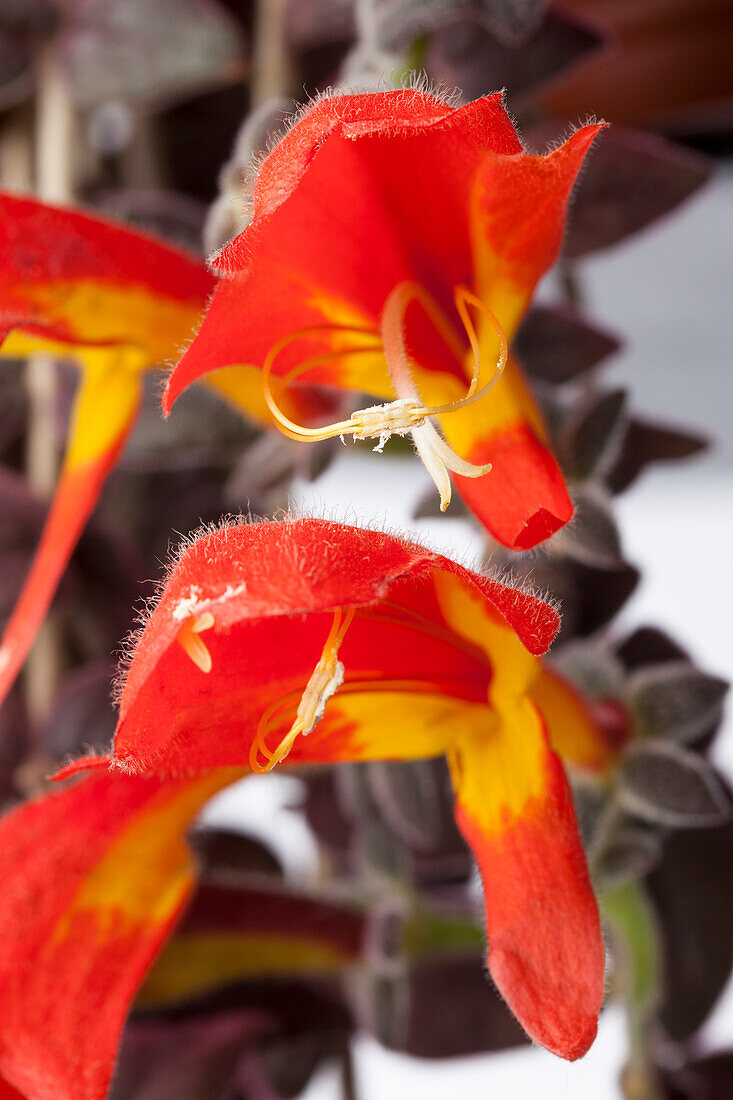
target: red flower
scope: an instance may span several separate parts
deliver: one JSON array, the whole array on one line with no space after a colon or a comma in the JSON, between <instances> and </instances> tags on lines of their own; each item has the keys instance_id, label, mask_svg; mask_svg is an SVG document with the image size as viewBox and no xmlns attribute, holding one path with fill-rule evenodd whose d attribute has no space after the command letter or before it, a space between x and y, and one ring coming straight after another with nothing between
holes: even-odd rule
<instances>
[{"instance_id":1,"label":"red flower","mask_svg":"<svg viewBox=\"0 0 733 1100\"><path fill-rule=\"evenodd\" d=\"M341 434L378 440L377 451L391 434L410 434L447 508L451 494L449 469L471 509L497 540L512 548L527 549L549 536L573 515L562 476L547 446L543 421L516 362L506 359L506 345L516 329L538 279L552 265L561 242L569 194L598 125L586 126L548 156L529 156L496 94L455 109L431 94L410 90L321 98L306 111L264 161L256 178L252 224L212 259L223 275L197 336L171 376L164 401L165 411L189 383L221 367L235 365L249 376L257 369L274 422L286 434L305 441ZM301 427L280 409L281 398L318 384L369 393L384 403L325 428ZM437 416L443 435L432 424Z\"/></svg>"},{"instance_id":2,"label":"red flower","mask_svg":"<svg viewBox=\"0 0 733 1100\"><path fill-rule=\"evenodd\" d=\"M202 264L155 240L79 212L50 207L31 199L0 195L0 355L15 358L43 351L76 358L83 374L76 397L65 460L39 549L0 645L0 703L13 683L38 630L78 537L95 504L105 478L130 433L141 397L141 372L173 358L198 321L214 283Z\"/></svg>"},{"instance_id":3,"label":"red flower","mask_svg":"<svg viewBox=\"0 0 733 1100\"><path fill-rule=\"evenodd\" d=\"M533 597L390 535L314 520L232 526L203 536L184 550L134 651L120 696L120 716L111 762L116 772L92 773L62 794L22 808L0 822L0 872L5 887L0 909L0 1073L40 1100L42 1080L54 1080L58 1100L100 1100L106 1088L125 1008L190 888L191 870L181 839L189 819L213 791L251 767L260 773L280 764L448 756L455 788L457 820L477 859L484 884L490 973L529 1035L562 1057L577 1058L592 1043L603 993L603 942L566 780L529 693L541 672L539 659L558 627L557 613ZM68 770L106 766L107 760L90 760Z\"/></svg>"},{"instance_id":4,"label":"red flower","mask_svg":"<svg viewBox=\"0 0 733 1100\"><path fill-rule=\"evenodd\" d=\"M74 357L81 369L81 380L75 401L64 464L38 551L0 645L0 704L15 679L48 608L60 578L106 478L133 427L142 392L142 371L168 365L191 334L215 285L203 264L157 240L86 214L0 193L0 357L20 358L39 351ZM253 412L251 380L241 371L211 375L206 382L235 405ZM291 404L292 415L313 413L312 403Z\"/></svg>"}]
</instances>

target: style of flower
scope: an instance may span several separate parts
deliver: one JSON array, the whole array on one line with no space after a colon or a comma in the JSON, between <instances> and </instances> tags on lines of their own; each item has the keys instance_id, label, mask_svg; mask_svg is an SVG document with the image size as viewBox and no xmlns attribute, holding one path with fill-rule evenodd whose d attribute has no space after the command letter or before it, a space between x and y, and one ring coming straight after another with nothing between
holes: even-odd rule
<instances>
[{"instance_id":1,"label":"style of flower","mask_svg":"<svg viewBox=\"0 0 733 1100\"><path fill-rule=\"evenodd\" d=\"M263 161L254 184L252 220L248 228L211 259L222 276L198 334L170 377L164 401L166 412L187 384L223 367L262 372L257 409L264 394L273 424L291 438L310 442L337 436L375 440L378 452L391 435L409 435L440 494L443 510L451 501L451 472L465 501L496 540L513 549L529 549L569 521L573 509L559 469L547 446L543 420L519 367L507 350L538 280L554 262L562 239L569 195L599 125L584 126L547 156L527 155L498 93L457 108L418 89L321 98L307 108ZM371 394L381 403L354 412L351 417L319 428L296 423L281 407L284 397L320 385Z\"/></svg>"},{"instance_id":2,"label":"style of flower","mask_svg":"<svg viewBox=\"0 0 733 1100\"><path fill-rule=\"evenodd\" d=\"M61 774L82 773L75 784L8 814L0 824L0 985L0 1073L33 1100L48 1096L49 1081L58 1100L101 1100L107 1089L124 1016L140 982L191 890L194 872L183 838L189 820L214 792L243 774L308 763L413 759L446 754L455 788L457 821L479 864L485 896L489 970L505 999L530 1036L563 1058L582 1056L594 1038L603 992L604 950L595 898L590 884L567 781L531 691L542 680L540 659L558 628L557 612L539 599L392 535L313 519L234 525L207 532L186 546L167 579L157 606L137 639L119 695L120 717L110 757L84 759Z\"/></svg>"}]
</instances>

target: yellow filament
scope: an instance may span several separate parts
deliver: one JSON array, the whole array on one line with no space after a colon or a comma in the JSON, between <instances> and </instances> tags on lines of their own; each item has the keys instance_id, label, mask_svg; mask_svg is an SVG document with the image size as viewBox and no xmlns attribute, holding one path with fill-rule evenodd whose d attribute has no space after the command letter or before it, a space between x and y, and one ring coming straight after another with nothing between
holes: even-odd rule
<instances>
[{"instance_id":1,"label":"yellow filament","mask_svg":"<svg viewBox=\"0 0 733 1100\"><path fill-rule=\"evenodd\" d=\"M375 329L325 324L304 328L290 334L274 344L266 356L262 369L262 378L263 394L268 407L283 433L288 437L301 441L305 440L320 441L349 431L350 420L318 428L309 428L299 425L291 420L283 413L273 395L271 385L271 374L274 363L279 355L287 346L299 339L308 338L315 338L329 332L335 332L347 334L377 336ZM353 353L361 354L366 350L373 351L373 348L366 349L360 348L353 351L347 348L342 352L335 354L334 358L343 357ZM304 373L297 366L289 375ZM280 387L281 394L287 382Z\"/></svg>"},{"instance_id":2,"label":"yellow filament","mask_svg":"<svg viewBox=\"0 0 733 1100\"><path fill-rule=\"evenodd\" d=\"M508 349L504 332L494 313L474 294L462 285L454 288L454 303L466 333L473 356L472 377L465 398L441 405L425 406L420 400L410 376L410 359L405 342L404 323L407 310L412 301L419 304L456 358L462 359L464 346L455 329L438 304L421 284L407 280L396 286L387 299L382 316L382 342L362 345L311 357L282 376L276 398L272 391L272 371L276 359L285 348L297 340L322 336L327 332L378 337L376 330L368 327L325 325L303 328L281 339L269 350L262 367L263 394L268 407L283 434L297 441L320 441L346 434L354 434L360 438L409 431L423 423L427 417L458 411L485 396L499 381L507 361ZM299 425L286 416L278 403L290 383L310 370L327 363L351 355L373 354L382 350L394 382L397 373L415 394L409 399L356 412L350 419L315 428ZM489 381L479 388L481 365L480 343L468 306L478 309L491 323L499 340L500 352L496 367ZM396 380L396 391L404 387Z\"/></svg>"},{"instance_id":3,"label":"yellow filament","mask_svg":"<svg viewBox=\"0 0 733 1100\"><path fill-rule=\"evenodd\" d=\"M494 313L475 295L462 285L454 288L454 302L466 332L473 355L472 379L465 397L459 400L436 406L422 406L420 412L423 417L454 412L466 407L487 394L500 379L508 358L508 346L504 332ZM382 331L385 353L391 373L400 368L403 373L409 372L410 357L405 342L404 326L407 309L413 301L417 301L434 321L433 313L426 309L425 297L427 293L420 284L406 281L397 285L388 298L383 312ZM487 383L479 389L481 363L480 346L476 330L468 310L469 304L479 310L489 320L499 339L500 353L495 369Z\"/></svg>"},{"instance_id":4,"label":"yellow filament","mask_svg":"<svg viewBox=\"0 0 733 1100\"><path fill-rule=\"evenodd\" d=\"M333 690L329 688L337 674L338 666L337 657L340 646L356 612L352 606L343 616L341 608L335 610L331 627L319 660L301 696L294 692L292 697L300 699L297 716L287 733L273 752L267 747L266 737L277 724L276 716L282 708L284 700L290 700L292 696L287 696L268 707L262 716L248 756L252 771L262 774L270 771L288 755L298 735L307 732L318 720L319 714ZM260 763L260 754L266 758L266 763Z\"/></svg>"},{"instance_id":5,"label":"yellow filament","mask_svg":"<svg viewBox=\"0 0 733 1100\"><path fill-rule=\"evenodd\" d=\"M202 632L208 630L215 625L215 620L213 615L209 610L196 617L190 617L184 622L177 635L177 640L188 656L199 669L207 675L212 669L212 659L208 649L200 636Z\"/></svg>"}]
</instances>

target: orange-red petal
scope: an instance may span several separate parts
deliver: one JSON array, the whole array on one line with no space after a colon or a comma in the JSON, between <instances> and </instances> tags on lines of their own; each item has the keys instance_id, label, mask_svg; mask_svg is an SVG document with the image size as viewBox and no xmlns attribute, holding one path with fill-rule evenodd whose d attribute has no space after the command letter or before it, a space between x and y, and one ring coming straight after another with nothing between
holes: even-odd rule
<instances>
[{"instance_id":1,"label":"orange-red petal","mask_svg":"<svg viewBox=\"0 0 733 1100\"><path fill-rule=\"evenodd\" d=\"M22 806L0 820L0 874L3 884L0 911L0 1073L31 1100L104 1100L108 1090L124 1018L136 990L186 900L193 881L192 861L182 836L201 804L217 789L235 777L231 772L169 781L124 777L97 768L70 787Z\"/></svg>"},{"instance_id":2,"label":"orange-red petal","mask_svg":"<svg viewBox=\"0 0 733 1100\"><path fill-rule=\"evenodd\" d=\"M373 720L379 695L364 697L339 691L328 705L325 719L293 748L292 761L431 755L442 750L450 734L450 707L483 707L494 668L476 639L466 639L454 622L448 622L438 588L440 577L452 577L458 587L471 591L484 609L486 621L500 623L523 651L538 654L547 648L558 626L557 612L539 600L492 579L471 573L450 560L388 534L320 520L304 519L274 523L235 525L204 536L185 549L169 577L159 603L141 635L122 690L115 753L117 764L134 771L187 769L246 763L259 720L269 705L290 695L293 710L320 656L336 608L357 608L339 652L348 681L365 678L396 694L391 702L401 721ZM210 655L210 672L201 671L178 640L181 630L203 616L213 624L197 636Z\"/></svg>"},{"instance_id":3,"label":"orange-red petal","mask_svg":"<svg viewBox=\"0 0 733 1100\"><path fill-rule=\"evenodd\" d=\"M500 716L494 726L487 726L483 738L463 738L451 759L457 796L456 819L479 864L485 898L489 971L507 1003L530 1037L557 1055L572 1060L585 1053L595 1037L604 988L604 948L598 911L576 825L572 797L560 763L549 747L543 725L532 704L525 700Z\"/></svg>"},{"instance_id":4,"label":"orange-red petal","mask_svg":"<svg viewBox=\"0 0 733 1100\"><path fill-rule=\"evenodd\" d=\"M66 458L55 492L39 545L19 597L0 641L0 705L4 699L28 654L81 532L96 503L106 477L116 460L134 423L140 398L140 385L136 376L115 360L115 352L94 348L94 360L85 369L75 403ZM113 362L101 364L111 354Z\"/></svg>"}]
</instances>

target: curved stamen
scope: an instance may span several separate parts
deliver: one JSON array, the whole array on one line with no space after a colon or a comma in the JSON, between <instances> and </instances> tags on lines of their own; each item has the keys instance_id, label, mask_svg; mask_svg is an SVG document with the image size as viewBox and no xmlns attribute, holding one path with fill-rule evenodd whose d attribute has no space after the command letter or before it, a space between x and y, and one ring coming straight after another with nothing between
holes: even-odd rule
<instances>
[{"instance_id":1,"label":"curved stamen","mask_svg":"<svg viewBox=\"0 0 733 1100\"><path fill-rule=\"evenodd\" d=\"M342 609L336 609L330 630L318 662L300 698L295 719L287 733L273 752L266 746L266 737L277 724L276 717L284 704L282 698L268 708L261 717L250 751L249 760L252 770L260 774L269 772L287 756L299 734L308 735L322 716L328 700L340 686L343 680L344 666L338 659L338 651L355 613L354 607L348 609L342 619ZM260 763L260 754L266 758L266 763Z\"/></svg>"},{"instance_id":2,"label":"curved stamen","mask_svg":"<svg viewBox=\"0 0 733 1100\"><path fill-rule=\"evenodd\" d=\"M267 354L262 367L262 378L263 394L267 405L284 435L299 441L308 440L319 441L349 432L350 420L318 428L310 428L299 425L291 420L283 413L272 394L271 383L271 374L274 363L282 351L293 342L303 338L315 338L330 332L358 335L377 336L375 329L324 324L324 325L307 327L290 334L274 344ZM352 350L347 348L333 357L344 357L350 354L362 354L365 349L356 349ZM279 396L285 387L286 383L281 386ZM368 351L380 350L378 346ZM302 373L299 367L295 369L298 373Z\"/></svg>"},{"instance_id":3,"label":"curved stamen","mask_svg":"<svg viewBox=\"0 0 733 1100\"><path fill-rule=\"evenodd\" d=\"M396 393L396 400L355 411L349 419L317 428L309 428L296 424L283 413L272 392L271 375L276 357L296 339L315 336L330 332L377 336L375 329L333 325L314 326L289 335L272 346L263 364L263 391L267 405L283 433L290 438L300 441L320 441L350 434L356 440L377 440L376 451L380 453L391 435L411 435L419 455L439 492L442 511L448 507L451 497L450 471L465 477L477 478L491 471L491 464L474 464L464 459L452 449L430 421L430 417L457 412L485 396L499 381L507 361L507 341L497 317L480 299L464 286L454 288L454 304L465 330L473 357L472 377L465 397L439 405L424 405L412 375L413 362L406 346L405 321L408 308L414 302L420 305L446 344L460 360L465 349L454 328L439 306L422 285L407 279L394 288L385 302L381 320L381 346ZM493 326L499 342L499 357L491 378L481 387L481 348L477 332L469 311L469 306L479 310ZM316 356L295 367L283 377L278 393L280 398L291 381L317 366L350 355L376 354L380 349L379 345L368 344Z\"/></svg>"}]
</instances>

